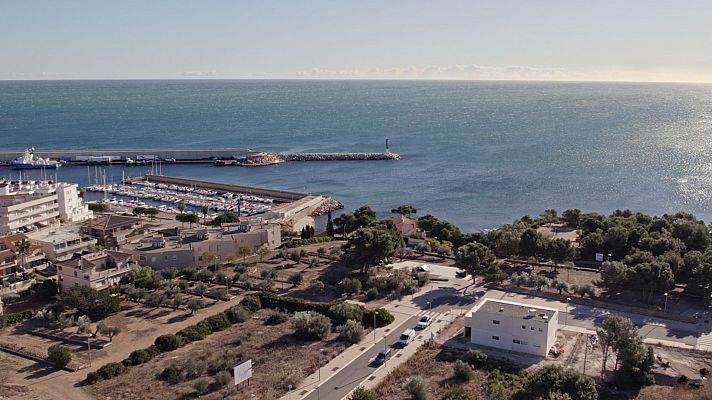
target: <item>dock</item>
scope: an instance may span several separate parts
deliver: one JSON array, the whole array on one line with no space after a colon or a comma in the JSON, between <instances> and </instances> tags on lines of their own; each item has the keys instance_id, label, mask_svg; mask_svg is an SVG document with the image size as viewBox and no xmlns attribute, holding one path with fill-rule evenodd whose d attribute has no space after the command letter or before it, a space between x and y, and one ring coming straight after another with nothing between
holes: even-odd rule
<instances>
[{"instance_id":1,"label":"dock","mask_svg":"<svg viewBox=\"0 0 712 400\"><path fill-rule=\"evenodd\" d=\"M263 166L287 162L316 161L335 161L400 160L400 155L391 152L387 149L383 153L367 152L320 153L313 152L291 153L276 153L257 151L244 148L199 149L179 148L155 148L153 149L104 149L62 150L34 150L34 155L47 159L58 160L68 165L98 165L117 164L140 165L156 162L169 163L211 163L217 166ZM9 164L21 155L21 151L14 151L2 150L0 154L0 165Z\"/></svg>"}]
</instances>

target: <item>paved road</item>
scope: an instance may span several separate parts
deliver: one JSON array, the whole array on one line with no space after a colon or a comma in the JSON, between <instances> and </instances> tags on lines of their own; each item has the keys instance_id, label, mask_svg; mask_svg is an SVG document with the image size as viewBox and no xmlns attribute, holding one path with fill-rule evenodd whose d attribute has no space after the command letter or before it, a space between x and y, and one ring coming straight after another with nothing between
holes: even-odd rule
<instances>
[{"instance_id":1,"label":"paved road","mask_svg":"<svg viewBox=\"0 0 712 400\"><path fill-rule=\"evenodd\" d=\"M471 300L452 302L453 294L451 290L436 288L432 291L428 292L414 300L420 305L420 310L416 308L409 308L401 311L415 314L389 332L385 340L381 338L377 343L331 377L320 384L318 389L303 398L305 400L340 400L378 369L383 367L371 363L377 354L387 346L392 349L392 359L399 359L402 347L396 344L400 335L404 330L415 327L420 318L424 315L428 315L435 319L449 318L444 314L453 309L469 309L472 305ZM417 331L417 338L426 338L431 334L430 327ZM328 375L334 371L321 370L322 376Z\"/></svg>"},{"instance_id":2,"label":"paved road","mask_svg":"<svg viewBox=\"0 0 712 400\"><path fill-rule=\"evenodd\" d=\"M397 357L401 347L395 345L402 331L417 324L420 316L416 315L408 319L396 329L388 333L386 340L382 339L375 344L372 348L366 351L360 356L329 379L323 382L316 391L315 391L303 399L308 400L340 400L359 384L381 366L373 365L372 361L379 351L383 350L387 346L392 347L392 357ZM329 373L332 371L322 371L322 374Z\"/></svg>"}]
</instances>

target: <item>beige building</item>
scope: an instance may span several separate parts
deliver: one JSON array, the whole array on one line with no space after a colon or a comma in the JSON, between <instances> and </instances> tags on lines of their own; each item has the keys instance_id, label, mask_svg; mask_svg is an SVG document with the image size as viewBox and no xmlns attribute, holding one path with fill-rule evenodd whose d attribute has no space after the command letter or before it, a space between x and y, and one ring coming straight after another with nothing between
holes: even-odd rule
<instances>
[{"instance_id":1,"label":"beige building","mask_svg":"<svg viewBox=\"0 0 712 400\"><path fill-rule=\"evenodd\" d=\"M85 234L79 233L79 229L74 226L64 226L57 228L53 228L29 234L29 238L32 243L40 248L47 258L52 261L62 261L70 258L76 253L80 253L97 244L97 240Z\"/></svg>"},{"instance_id":2,"label":"beige building","mask_svg":"<svg viewBox=\"0 0 712 400\"><path fill-rule=\"evenodd\" d=\"M467 313L464 320L465 336L471 343L516 352L532 354L545 357L556 340L556 331L558 327L558 310L544 307L534 307L527 304L491 299L485 299Z\"/></svg>"},{"instance_id":3,"label":"beige building","mask_svg":"<svg viewBox=\"0 0 712 400\"><path fill-rule=\"evenodd\" d=\"M22 272L31 272L46 268L47 262L44 255L38 246L31 243L29 250L24 256L24 260L18 249L19 243L23 240L28 240L27 236L20 234L0 237L0 295L11 293L20 293L28 290L36 280L23 278Z\"/></svg>"},{"instance_id":4,"label":"beige building","mask_svg":"<svg viewBox=\"0 0 712 400\"><path fill-rule=\"evenodd\" d=\"M92 213L79 197L76 184L58 183L47 181L0 181L0 235L16 233L26 233L59 226L61 221L76 222L91 218Z\"/></svg>"},{"instance_id":5,"label":"beige building","mask_svg":"<svg viewBox=\"0 0 712 400\"><path fill-rule=\"evenodd\" d=\"M82 223L81 231L85 234L97 239L98 243L106 248L115 249L131 241L137 241L145 236L149 230L149 225L145 224L141 218L105 213Z\"/></svg>"},{"instance_id":6,"label":"beige building","mask_svg":"<svg viewBox=\"0 0 712 400\"><path fill-rule=\"evenodd\" d=\"M265 223L257 221L252 223L228 224L218 228L205 228L178 230L178 235L169 237L157 236L145 239L137 244L127 244L121 249L132 253L139 264L151 266L156 269L173 268L187 268L202 265L209 265L214 262L223 262L233 258L239 258L239 247L246 247L254 252L259 248L264 246L270 249L276 249L281 243L281 232L279 223ZM211 255L212 259L204 259L206 255Z\"/></svg>"},{"instance_id":7,"label":"beige building","mask_svg":"<svg viewBox=\"0 0 712 400\"><path fill-rule=\"evenodd\" d=\"M64 291L76 286L80 286L89 287L98 290L105 289L119 284L121 277L129 273L131 269L132 255L124 252L107 250L83 255L76 254L75 256L68 260L55 263L60 290Z\"/></svg>"}]
</instances>

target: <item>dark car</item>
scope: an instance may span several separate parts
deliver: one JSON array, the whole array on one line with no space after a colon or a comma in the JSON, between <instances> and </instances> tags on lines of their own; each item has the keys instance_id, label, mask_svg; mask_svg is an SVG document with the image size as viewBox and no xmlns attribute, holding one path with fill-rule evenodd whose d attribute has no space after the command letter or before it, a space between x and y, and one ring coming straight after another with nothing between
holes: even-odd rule
<instances>
[{"instance_id":1,"label":"dark car","mask_svg":"<svg viewBox=\"0 0 712 400\"><path fill-rule=\"evenodd\" d=\"M382 364L386 361L391 357L391 349L387 349L379 352L377 356L375 357L374 362L377 364Z\"/></svg>"}]
</instances>

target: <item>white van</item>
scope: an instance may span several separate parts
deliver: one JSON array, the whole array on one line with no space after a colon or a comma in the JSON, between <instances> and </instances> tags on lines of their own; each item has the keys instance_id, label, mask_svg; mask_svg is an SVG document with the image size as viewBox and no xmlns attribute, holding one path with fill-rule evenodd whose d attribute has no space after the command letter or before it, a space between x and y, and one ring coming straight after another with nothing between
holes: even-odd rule
<instances>
[{"instance_id":1,"label":"white van","mask_svg":"<svg viewBox=\"0 0 712 400\"><path fill-rule=\"evenodd\" d=\"M414 329L406 329L401 335L399 339L398 343L403 346L407 346L410 343L415 339L416 333Z\"/></svg>"}]
</instances>

